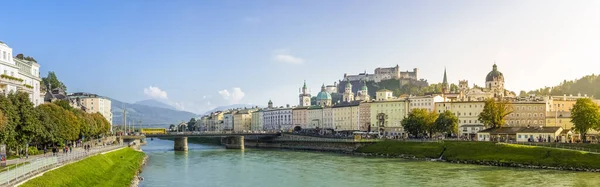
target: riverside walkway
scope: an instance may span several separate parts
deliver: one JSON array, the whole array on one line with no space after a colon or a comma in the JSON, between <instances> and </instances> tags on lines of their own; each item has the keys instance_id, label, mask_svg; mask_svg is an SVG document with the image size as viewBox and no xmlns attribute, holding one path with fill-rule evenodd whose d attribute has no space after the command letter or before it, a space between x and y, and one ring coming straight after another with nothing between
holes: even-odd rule
<instances>
[{"instance_id":1,"label":"riverside walkway","mask_svg":"<svg viewBox=\"0 0 600 187\"><path fill-rule=\"evenodd\" d=\"M550 148L563 150L567 150L578 151L594 154L600 154L600 149L596 149L588 147L585 146L590 144L573 143L575 144L555 143L549 143L529 142L502 142L500 143L519 145L533 146L540 147Z\"/></svg>"},{"instance_id":2,"label":"riverside walkway","mask_svg":"<svg viewBox=\"0 0 600 187\"><path fill-rule=\"evenodd\" d=\"M57 168L70 163L78 161L97 154L125 147L124 145L110 145L108 146L100 146L94 147L87 151L81 148L73 149L73 152L67 153L58 152L57 156L52 156L52 154L40 155L42 156L37 155L28 159L17 159L11 160L10 164L17 164L17 167L9 169L0 173L0 186L15 186L21 182L28 180L37 175L46 171Z\"/></svg>"}]
</instances>

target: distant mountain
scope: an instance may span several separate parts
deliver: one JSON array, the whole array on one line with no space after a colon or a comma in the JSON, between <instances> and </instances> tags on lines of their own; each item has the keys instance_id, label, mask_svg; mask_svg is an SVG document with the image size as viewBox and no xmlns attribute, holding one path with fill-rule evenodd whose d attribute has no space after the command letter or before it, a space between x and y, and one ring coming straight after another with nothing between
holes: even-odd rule
<instances>
[{"instance_id":1,"label":"distant mountain","mask_svg":"<svg viewBox=\"0 0 600 187\"><path fill-rule=\"evenodd\" d=\"M123 108L127 109L127 121L131 122L132 121L141 121L143 125L148 125L156 127L165 127L170 124L174 124L182 122L186 122L193 118L197 117L197 115L193 113L183 111L179 111L165 108L159 107L148 106L143 104L134 104L122 102L111 98L112 103L113 123L115 125L119 125L123 124Z\"/></svg>"},{"instance_id":2,"label":"distant mountain","mask_svg":"<svg viewBox=\"0 0 600 187\"><path fill-rule=\"evenodd\" d=\"M153 107L163 108L173 110L177 110L176 108L165 103L152 99L147 99L149 100L145 100L139 101L133 104L143 105Z\"/></svg>"},{"instance_id":3,"label":"distant mountain","mask_svg":"<svg viewBox=\"0 0 600 187\"><path fill-rule=\"evenodd\" d=\"M520 95L523 96L527 94L546 95L559 95L568 94L566 95L574 94L572 95L582 94L582 95L586 94L589 96L600 96L600 75L596 75L588 75L583 77L579 79L571 80L569 81L565 80L557 85L552 87L546 87L535 90L529 91L530 92L521 91Z\"/></svg>"},{"instance_id":4,"label":"distant mountain","mask_svg":"<svg viewBox=\"0 0 600 187\"><path fill-rule=\"evenodd\" d=\"M204 113L206 114L210 114L212 112L219 111L223 111L228 109L243 108L249 108L256 107L255 105L241 104L232 104L234 105L220 106L215 108Z\"/></svg>"}]
</instances>

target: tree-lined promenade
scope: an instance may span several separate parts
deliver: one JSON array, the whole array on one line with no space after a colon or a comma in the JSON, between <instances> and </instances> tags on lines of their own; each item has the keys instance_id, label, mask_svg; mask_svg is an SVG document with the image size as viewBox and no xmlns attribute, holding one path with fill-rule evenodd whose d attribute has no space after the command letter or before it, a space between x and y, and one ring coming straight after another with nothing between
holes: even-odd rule
<instances>
[{"instance_id":1,"label":"tree-lined promenade","mask_svg":"<svg viewBox=\"0 0 600 187\"><path fill-rule=\"evenodd\" d=\"M37 150L47 148L50 146L62 146L70 144L78 140L88 140L99 137L110 132L110 123L99 113L90 114L85 112L80 109L72 108L67 101L61 100L51 103L42 104L36 107L30 101L27 93L19 92L4 95L0 93L0 144L7 144L7 153L9 156L17 154L29 147L29 154L37 154Z\"/></svg>"}]
</instances>

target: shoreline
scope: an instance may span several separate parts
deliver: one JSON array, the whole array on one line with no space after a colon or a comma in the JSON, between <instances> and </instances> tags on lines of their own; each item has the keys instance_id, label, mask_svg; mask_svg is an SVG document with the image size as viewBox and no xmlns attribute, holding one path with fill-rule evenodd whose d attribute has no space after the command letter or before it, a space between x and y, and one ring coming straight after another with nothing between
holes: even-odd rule
<instances>
[{"instance_id":1,"label":"shoreline","mask_svg":"<svg viewBox=\"0 0 600 187\"><path fill-rule=\"evenodd\" d=\"M137 171L133 178L130 186L132 187L136 187L140 185L139 184L143 179L144 178L139 175L143 172L143 169L145 166L149 157L148 155L144 153L145 155ZM144 152L142 151L140 150L140 152Z\"/></svg>"},{"instance_id":2,"label":"shoreline","mask_svg":"<svg viewBox=\"0 0 600 187\"><path fill-rule=\"evenodd\" d=\"M296 151L319 152L333 153L360 157L383 158L398 158L402 159L423 161L438 162L442 162L456 164L464 164L499 167L512 168L521 168L525 169L546 170L568 171L585 172L592 172L596 173L600 172L600 169L589 168L573 167L565 166L561 167L559 166L537 165L527 164L510 161L469 160L453 160L445 159L445 155L442 159L437 158L421 157L411 154L388 154L380 152L360 152L358 148L352 151L345 151L338 149L333 149L329 147L313 147L305 145L301 147L288 147L281 145L269 147L261 146L247 146L245 147L256 149L279 150L292 150ZM366 146L364 145L360 147Z\"/></svg>"}]
</instances>

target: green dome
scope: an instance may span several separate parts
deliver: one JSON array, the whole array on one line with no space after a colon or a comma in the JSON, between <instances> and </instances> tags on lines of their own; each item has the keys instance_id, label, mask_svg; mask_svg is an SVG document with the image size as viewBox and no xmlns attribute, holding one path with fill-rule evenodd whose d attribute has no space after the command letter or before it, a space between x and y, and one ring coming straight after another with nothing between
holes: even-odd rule
<instances>
[{"instance_id":1,"label":"green dome","mask_svg":"<svg viewBox=\"0 0 600 187\"><path fill-rule=\"evenodd\" d=\"M332 98L330 94L324 91L322 91L318 93L317 98L318 102L320 100L331 100Z\"/></svg>"},{"instance_id":2,"label":"green dome","mask_svg":"<svg viewBox=\"0 0 600 187\"><path fill-rule=\"evenodd\" d=\"M491 72L490 71L486 77L486 82L489 81L493 81L497 78L499 80L501 79L502 80L504 79L503 74L497 70L497 68L496 64L493 65L493 70Z\"/></svg>"},{"instance_id":3,"label":"green dome","mask_svg":"<svg viewBox=\"0 0 600 187\"><path fill-rule=\"evenodd\" d=\"M366 91L368 90L368 87L365 85L364 84L361 88L361 90Z\"/></svg>"}]
</instances>

